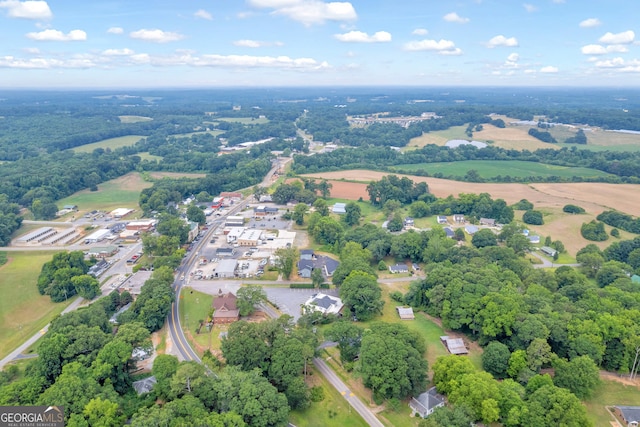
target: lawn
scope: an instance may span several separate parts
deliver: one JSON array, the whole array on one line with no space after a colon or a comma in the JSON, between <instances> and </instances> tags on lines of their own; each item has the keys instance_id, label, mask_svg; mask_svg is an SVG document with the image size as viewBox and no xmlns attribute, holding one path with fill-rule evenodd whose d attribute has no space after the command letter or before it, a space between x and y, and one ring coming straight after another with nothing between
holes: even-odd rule
<instances>
[{"instance_id":1,"label":"lawn","mask_svg":"<svg viewBox=\"0 0 640 427\"><path fill-rule=\"evenodd\" d=\"M0 268L0 358L4 357L30 337L40 330L65 308L71 302L57 303L52 303L49 297L40 295L36 283L43 264L51 260L54 252L11 252L7 254L9 261Z\"/></svg>"},{"instance_id":2,"label":"lawn","mask_svg":"<svg viewBox=\"0 0 640 427\"><path fill-rule=\"evenodd\" d=\"M213 297L214 296L199 292L187 287L182 289L180 299L180 321L185 334L192 344L195 342L196 351L200 354L211 345L211 340L212 334L208 331L206 327L202 327L200 335L196 333L201 320L206 320L212 307Z\"/></svg>"},{"instance_id":3,"label":"lawn","mask_svg":"<svg viewBox=\"0 0 640 427\"><path fill-rule=\"evenodd\" d=\"M59 201L57 205L76 204L79 208L79 215L92 210L110 211L118 207L139 209L139 201L140 193L144 188L151 187L152 183L143 181L139 173L130 173L116 179L108 181L98 185L98 191L92 192L88 190L81 191Z\"/></svg>"},{"instance_id":4,"label":"lawn","mask_svg":"<svg viewBox=\"0 0 640 427\"><path fill-rule=\"evenodd\" d=\"M608 426L613 419L604 406L618 405L627 406L636 406L640 405L640 391L638 386L626 385L616 381L610 380L603 380L601 384L596 390L593 396L584 402L586 406L588 416L595 426Z\"/></svg>"},{"instance_id":5,"label":"lawn","mask_svg":"<svg viewBox=\"0 0 640 427\"><path fill-rule=\"evenodd\" d=\"M88 144L73 148L74 152L85 152L90 153L97 148L101 148L105 149L107 148L114 149L128 146L132 146L138 141L145 137L138 135L128 135L120 137L111 138L100 141L94 143Z\"/></svg>"},{"instance_id":6,"label":"lawn","mask_svg":"<svg viewBox=\"0 0 640 427\"><path fill-rule=\"evenodd\" d=\"M356 411L352 409L348 403L336 389L332 387L322 375L317 372L315 368L311 370L312 374L308 377L307 382L310 386L316 386L321 387L324 393L324 399L319 402L312 402L311 406L304 411L296 410L290 412L289 422L298 427L365 427L367 424Z\"/></svg>"},{"instance_id":7,"label":"lawn","mask_svg":"<svg viewBox=\"0 0 640 427\"><path fill-rule=\"evenodd\" d=\"M446 162L397 165L392 168L396 171L401 171L405 173L412 173L416 171L425 171L432 175L439 172L445 176L455 176L462 177L470 170L476 170L482 178L487 179L493 178L497 176L507 176L522 178L531 176L540 177L546 177L557 176L563 178L569 178L576 176L590 178L611 176L610 174L594 169L578 167L567 167L534 162L520 161L494 161L471 160L469 161Z\"/></svg>"}]
</instances>

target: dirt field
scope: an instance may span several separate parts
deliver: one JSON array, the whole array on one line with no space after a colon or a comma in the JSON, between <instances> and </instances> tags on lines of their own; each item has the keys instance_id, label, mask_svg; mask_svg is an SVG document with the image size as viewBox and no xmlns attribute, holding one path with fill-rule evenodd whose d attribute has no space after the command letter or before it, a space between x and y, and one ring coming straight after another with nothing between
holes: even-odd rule
<instances>
[{"instance_id":1,"label":"dirt field","mask_svg":"<svg viewBox=\"0 0 640 427\"><path fill-rule=\"evenodd\" d=\"M615 209L636 216L640 215L640 185L628 184L582 183L542 183L530 184L508 183L503 184L493 183L471 183L426 177L407 176L415 182L427 182L431 192L438 197L457 196L461 193L489 193L493 199L504 199L509 205L526 198L545 214L545 225L537 227L531 227L532 231L543 236L551 236L562 241L570 254L574 255L578 250L590 242L581 237L579 231L582 223L591 221L600 213L609 209ZM378 180L389 173L362 170L327 172L317 175L311 174L306 176L331 180L332 186L331 197L356 200L360 197L368 201L366 187L368 182ZM562 213L562 207L567 204L575 204L584 208L587 213L583 215L570 215ZM601 247L607 247L610 241L595 243ZM632 238L633 236L622 233L622 238ZM523 212L516 212L517 219ZM360 182L346 182L339 179L355 181Z\"/></svg>"}]
</instances>

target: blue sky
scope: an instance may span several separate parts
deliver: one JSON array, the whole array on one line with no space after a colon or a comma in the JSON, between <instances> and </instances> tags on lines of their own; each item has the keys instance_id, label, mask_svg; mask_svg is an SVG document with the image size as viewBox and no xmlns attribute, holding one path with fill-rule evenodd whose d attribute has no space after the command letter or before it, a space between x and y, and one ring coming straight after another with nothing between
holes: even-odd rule
<instances>
[{"instance_id":1,"label":"blue sky","mask_svg":"<svg viewBox=\"0 0 640 427\"><path fill-rule=\"evenodd\" d=\"M314 0L83 0L0 0L0 88L198 87L249 86L417 85L424 86L640 86L640 40L636 39L640 3L636 0L395 0L355 0L350 2Z\"/></svg>"}]
</instances>

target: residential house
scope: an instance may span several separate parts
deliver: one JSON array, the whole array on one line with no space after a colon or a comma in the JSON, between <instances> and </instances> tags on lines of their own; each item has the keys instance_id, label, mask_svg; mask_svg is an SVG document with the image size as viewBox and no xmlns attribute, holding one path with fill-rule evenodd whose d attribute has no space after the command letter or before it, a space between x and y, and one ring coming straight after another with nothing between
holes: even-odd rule
<instances>
[{"instance_id":1,"label":"residential house","mask_svg":"<svg viewBox=\"0 0 640 427\"><path fill-rule=\"evenodd\" d=\"M272 196L270 195L262 195L261 197L260 195L259 202L262 203L272 203L273 201Z\"/></svg>"},{"instance_id":2,"label":"residential house","mask_svg":"<svg viewBox=\"0 0 640 427\"><path fill-rule=\"evenodd\" d=\"M479 230L477 226L473 225L468 225L464 227L467 234L471 235L475 234Z\"/></svg>"},{"instance_id":3,"label":"residential house","mask_svg":"<svg viewBox=\"0 0 640 427\"><path fill-rule=\"evenodd\" d=\"M479 223L481 225L490 226L488 227L493 227L496 225L496 221L495 219L487 218L480 218Z\"/></svg>"},{"instance_id":4,"label":"residential house","mask_svg":"<svg viewBox=\"0 0 640 427\"><path fill-rule=\"evenodd\" d=\"M214 325L231 323L239 320L239 311L236 304L237 298L233 293L222 294L222 290L220 289L218 296L215 297L212 304L214 309L213 320Z\"/></svg>"},{"instance_id":5,"label":"residential house","mask_svg":"<svg viewBox=\"0 0 640 427\"><path fill-rule=\"evenodd\" d=\"M410 400L409 405L412 411L412 416L418 415L423 418L425 418L432 414L435 409L439 407L443 407L445 403L445 400L443 396L438 394L436 388L434 386L417 397Z\"/></svg>"},{"instance_id":6,"label":"residential house","mask_svg":"<svg viewBox=\"0 0 640 427\"><path fill-rule=\"evenodd\" d=\"M540 251L544 253L546 255L551 257L555 257L558 253L558 251L552 248L547 246L544 246L540 248Z\"/></svg>"},{"instance_id":7,"label":"residential house","mask_svg":"<svg viewBox=\"0 0 640 427\"><path fill-rule=\"evenodd\" d=\"M448 238L451 238L455 237L455 233L453 229L449 227L444 227L443 229L445 233Z\"/></svg>"},{"instance_id":8,"label":"residential house","mask_svg":"<svg viewBox=\"0 0 640 427\"><path fill-rule=\"evenodd\" d=\"M614 406L614 411L615 415L621 418L624 422L627 427L638 427L640 424L640 406Z\"/></svg>"},{"instance_id":9,"label":"residential house","mask_svg":"<svg viewBox=\"0 0 640 427\"><path fill-rule=\"evenodd\" d=\"M406 217L404 220L404 227L413 227L414 225L414 219L411 217Z\"/></svg>"},{"instance_id":10,"label":"residential house","mask_svg":"<svg viewBox=\"0 0 640 427\"><path fill-rule=\"evenodd\" d=\"M438 224L448 224L448 220L447 220L446 216L439 215L438 214L437 219Z\"/></svg>"},{"instance_id":11,"label":"residential house","mask_svg":"<svg viewBox=\"0 0 640 427\"><path fill-rule=\"evenodd\" d=\"M453 217L453 221L456 223L460 224L465 222L465 216L461 214L454 214Z\"/></svg>"},{"instance_id":12,"label":"residential house","mask_svg":"<svg viewBox=\"0 0 640 427\"><path fill-rule=\"evenodd\" d=\"M389 271L393 274L406 273L410 272L406 264L394 264L396 265L389 266Z\"/></svg>"},{"instance_id":13,"label":"residential house","mask_svg":"<svg viewBox=\"0 0 640 427\"><path fill-rule=\"evenodd\" d=\"M313 260L309 259L300 259L297 264L298 272L299 276L303 278L311 278L312 271L314 268L314 264Z\"/></svg>"},{"instance_id":14,"label":"residential house","mask_svg":"<svg viewBox=\"0 0 640 427\"><path fill-rule=\"evenodd\" d=\"M152 376L136 381L132 383L132 385L137 394L140 395L151 392L153 388L157 381L155 376Z\"/></svg>"},{"instance_id":15,"label":"residential house","mask_svg":"<svg viewBox=\"0 0 640 427\"><path fill-rule=\"evenodd\" d=\"M527 237L530 243L533 244L538 244L542 241L541 240L540 236L536 235L531 235Z\"/></svg>"},{"instance_id":16,"label":"residential house","mask_svg":"<svg viewBox=\"0 0 640 427\"><path fill-rule=\"evenodd\" d=\"M339 314L344 306L344 305L340 298L322 293L312 295L304 304L304 307L309 310L319 312L323 314Z\"/></svg>"}]
</instances>

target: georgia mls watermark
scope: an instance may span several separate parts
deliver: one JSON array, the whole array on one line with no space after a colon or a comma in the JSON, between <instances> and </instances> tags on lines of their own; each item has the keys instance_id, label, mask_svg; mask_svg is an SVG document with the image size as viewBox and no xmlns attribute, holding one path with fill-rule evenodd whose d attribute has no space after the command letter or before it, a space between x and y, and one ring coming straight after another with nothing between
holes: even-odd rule
<instances>
[{"instance_id":1,"label":"georgia mls watermark","mask_svg":"<svg viewBox=\"0 0 640 427\"><path fill-rule=\"evenodd\" d=\"M64 407L60 406L0 406L0 427L64 427Z\"/></svg>"}]
</instances>

